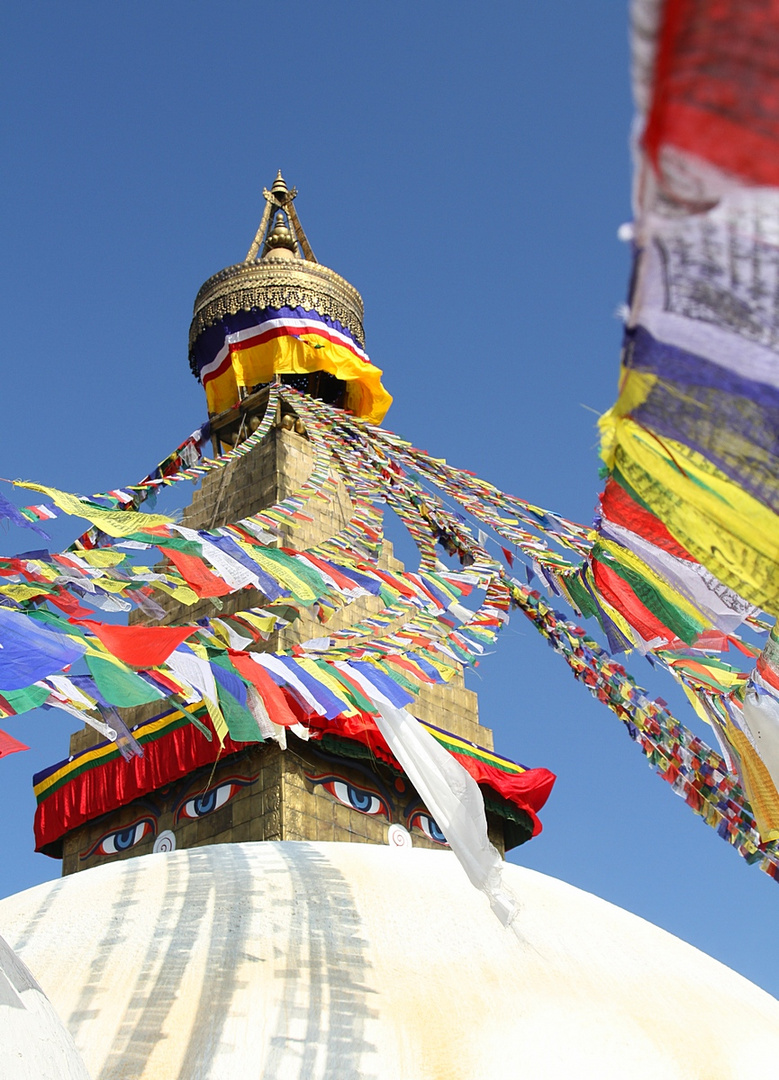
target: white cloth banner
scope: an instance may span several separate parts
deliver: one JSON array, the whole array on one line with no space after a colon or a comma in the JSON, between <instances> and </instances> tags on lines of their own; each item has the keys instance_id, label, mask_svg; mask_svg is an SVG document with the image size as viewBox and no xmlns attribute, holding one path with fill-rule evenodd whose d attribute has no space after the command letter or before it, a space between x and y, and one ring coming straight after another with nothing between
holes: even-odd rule
<instances>
[{"instance_id":1,"label":"white cloth banner","mask_svg":"<svg viewBox=\"0 0 779 1080\"><path fill-rule=\"evenodd\" d=\"M458 762L404 709L397 709L374 694L373 700L378 713L377 722L380 732L442 831L473 885L486 894L493 910L505 927L511 925L519 910L518 900L502 880L502 858L489 840L483 798L476 782Z\"/></svg>"},{"instance_id":2,"label":"white cloth banner","mask_svg":"<svg viewBox=\"0 0 779 1080\"><path fill-rule=\"evenodd\" d=\"M70 714L75 717L81 722L87 724L108 740L112 742L116 742L118 737L116 730L105 723L96 719L84 711L55 695L51 695L46 703Z\"/></svg>"},{"instance_id":3,"label":"white cloth banner","mask_svg":"<svg viewBox=\"0 0 779 1080\"><path fill-rule=\"evenodd\" d=\"M643 251L639 262L630 325L641 324L656 339L695 354L739 376L779 389L776 352L779 347L779 324L774 300L779 291L779 194L772 189L759 189L732 195L706 213L667 220L656 214L645 215L639 239Z\"/></svg>"},{"instance_id":4,"label":"white cloth banner","mask_svg":"<svg viewBox=\"0 0 779 1080\"><path fill-rule=\"evenodd\" d=\"M217 691L214 676L208 663L199 657L194 655L187 649L180 647L169 655L166 661L168 667L178 679L194 690L205 700L217 701Z\"/></svg>"}]
</instances>

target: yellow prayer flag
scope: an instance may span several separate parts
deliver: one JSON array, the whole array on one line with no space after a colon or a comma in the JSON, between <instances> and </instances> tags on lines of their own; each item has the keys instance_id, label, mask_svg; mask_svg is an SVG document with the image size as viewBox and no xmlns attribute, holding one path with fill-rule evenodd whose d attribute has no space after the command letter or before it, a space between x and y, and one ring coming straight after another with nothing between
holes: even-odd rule
<instances>
[{"instance_id":1,"label":"yellow prayer flag","mask_svg":"<svg viewBox=\"0 0 779 1080\"><path fill-rule=\"evenodd\" d=\"M69 515L84 518L110 536L123 537L152 528L173 523L171 519L163 515L145 514L135 511L107 511L85 504L76 496L58 489L30 482L15 480L13 485L41 492L46 495L62 510Z\"/></svg>"},{"instance_id":2,"label":"yellow prayer flag","mask_svg":"<svg viewBox=\"0 0 779 1080\"><path fill-rule=\"evenodd\" d=\"M127 553L108 549L94 549L90 550L79 550L77 553L79 557L94 567L101 568L113 567L118 565L124 561L127 557Z\"/></svg>"}]
</instances>

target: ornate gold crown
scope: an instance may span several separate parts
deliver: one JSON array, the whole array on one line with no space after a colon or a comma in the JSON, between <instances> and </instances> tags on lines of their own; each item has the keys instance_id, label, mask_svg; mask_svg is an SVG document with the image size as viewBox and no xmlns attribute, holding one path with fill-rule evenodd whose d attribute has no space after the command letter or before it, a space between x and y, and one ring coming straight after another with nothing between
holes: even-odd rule
<instances>
[{"instance_id":1,"label":"ornate gold crown","mask_svg":"<svg viewBox=\"0 0 779 1080\"><path fill-rule=\"evenodd\" d=\"M190 350L201 332L224 316L253 308L301 307L339 321L363 347L364 342L362 297L352 285L337 273L316 261L293 205L298 190L289 191L280 171L271 190L264 189L266 207L255 238L244 261L224 269L208 279L197 293L189 336Z\"/></svg>"}]
</instances>

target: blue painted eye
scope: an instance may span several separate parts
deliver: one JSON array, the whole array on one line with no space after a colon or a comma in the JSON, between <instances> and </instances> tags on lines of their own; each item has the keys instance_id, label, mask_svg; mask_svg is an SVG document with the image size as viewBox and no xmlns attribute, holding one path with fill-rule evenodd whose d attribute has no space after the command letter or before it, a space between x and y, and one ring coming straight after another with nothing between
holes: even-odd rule
<instances>
[{"instance_id":1,"label":"blue painted eye","mask_svg":"<svg viewBox=\"0 0 779 1080\"><path fill-rule=\"evenodd\" d=\"M358 786L334 776L306 776L314 785L320 785L339 802L346 806L359 812L371 816L381 816L389 819L390 815L389 809L385 801L378 793Z\"/></svg>"},{"instance_id":2,"label":"blue painted eye","mask_svg":"<svg viewBox=\"0 0 779 1080\"><path fill-rule=\"evenodd\" d=\"M379 795L345 781L334 779L322 782L322 786L340 802L366 815L389 817L388 809L384 801Z\"/></svg>"},{"instance_id":3,"label":"blue painted eye","mask_svg":"<svg viewBox=\"0 0 779 1080\"><path fill-rule=\"evenodd\" d=\"M342 802L348 800L354 809L364 813L375 813L380 805L380 800L375 796L364 790L349 784L345 784L336 782L332 786L337 793Z\"/></svg>"},{"instance_id":4,"label":"blue painted eye","mask_svg":"<svg viewBox=\"0 0 779 1080\"><path fill-rule=\"evenodd\" d=\"M216 807L217 793L214 789L205 794L197 797L191 802L196 816L202 816L212 811Z\"/></svg>"},{"instance_id":5,"label":"blue painted eye","mask_svg":"<svg viewBox=\"0 0 779 1080\"><path fill-rule=\"evenodd\" d=\"M423 811L417 811L410 816L409 823L409 827L417 827L430 839L437 843L449 846L444 834L432 816Z\"/></svg>"},{"instance_id":6,"label":"blue painted eye","mask_svg":"<svg viewBox=\"0 0 779 1080\"><path fill-rule=\"evenodd\" d=\"M142 819L120 830L115 830L106 834L87 852L80 855L82 859L86 858L94 854L109 855L119 854L134 847L150 833L155 831L155 822L151 819Z\"/></svg>"},{"instance_id":7,"label":"blue painted eye","mask_svg":"<svg viewBox=\"0 0 779 1080\"><path fill-rule=\"evenodd\" d=\"M232 782L220 784L209 790L184 802L178 813L179 818L197 819L205 816L220 808L230 800L238 790L240 785Z\"/></svg>"},{"instance_id":8,"label":"blue painted eye","mask_svg":"<svg viewBox=\"0 0 779 1080\"><path fill-rule=\"evenodd\" d=\"M114 847L118 851L126 850L134 846L137 841L136 836L139 829L143 829L143 826L138 826L115 833L112 839Z\"/></svg>"},{"instance_id":9,"label":"blue painted eye","mask_svg":"<svg viewBox=\"0 0 779 1080\"><path fill-rule=\"evenodd\" d=\"M208 789L186 799L177 806L176 813L176 821L183 819L195 820L206 816L218 810L234 797L241 788L253 784L258 779L259 773L249 776L232 776L224 779L219 783Z\"/></svg>"}]
</instances>

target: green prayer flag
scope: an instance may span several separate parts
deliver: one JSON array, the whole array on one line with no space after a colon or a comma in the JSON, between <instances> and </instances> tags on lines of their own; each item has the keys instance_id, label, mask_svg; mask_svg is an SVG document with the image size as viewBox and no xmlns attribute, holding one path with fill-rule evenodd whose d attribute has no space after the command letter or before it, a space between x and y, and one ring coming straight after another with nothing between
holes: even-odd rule
<instances>
[{"instance_id":1,"label":"green prayer flag","mask_svg":"<svg viewBox=\"0 0 779 1080\"><path fill-rule=\"evenodd\" d=\"M49 688L32 685L23 689L3 691L3 696L17 714L24 713L41 705L48 697L50 693Z\"/></svg>"},{"instance_id":2,"label":"green prayer flag","mask_svg":"<svg viewBox=\"0 0 779 1080\"><path fill-rule=\"evenodd\" d=\"M92 654L87 654L86 661L100 693L110 704L121 707L131 707L162 699L163 695L134 672L125 666Z\"/></svg>"},{"instance_id":3,"label":"green prayer flag","mask_svg":"<svg viewBox=\"0 0 779 1080\"><path fill-rule=\"evenodd\" d=\"M224 716L231 739L237 742L265 742L259 730L257 723L247 709L242 706L234 696L217 683L218 700Z\"/></svg>"}]
</instances>

